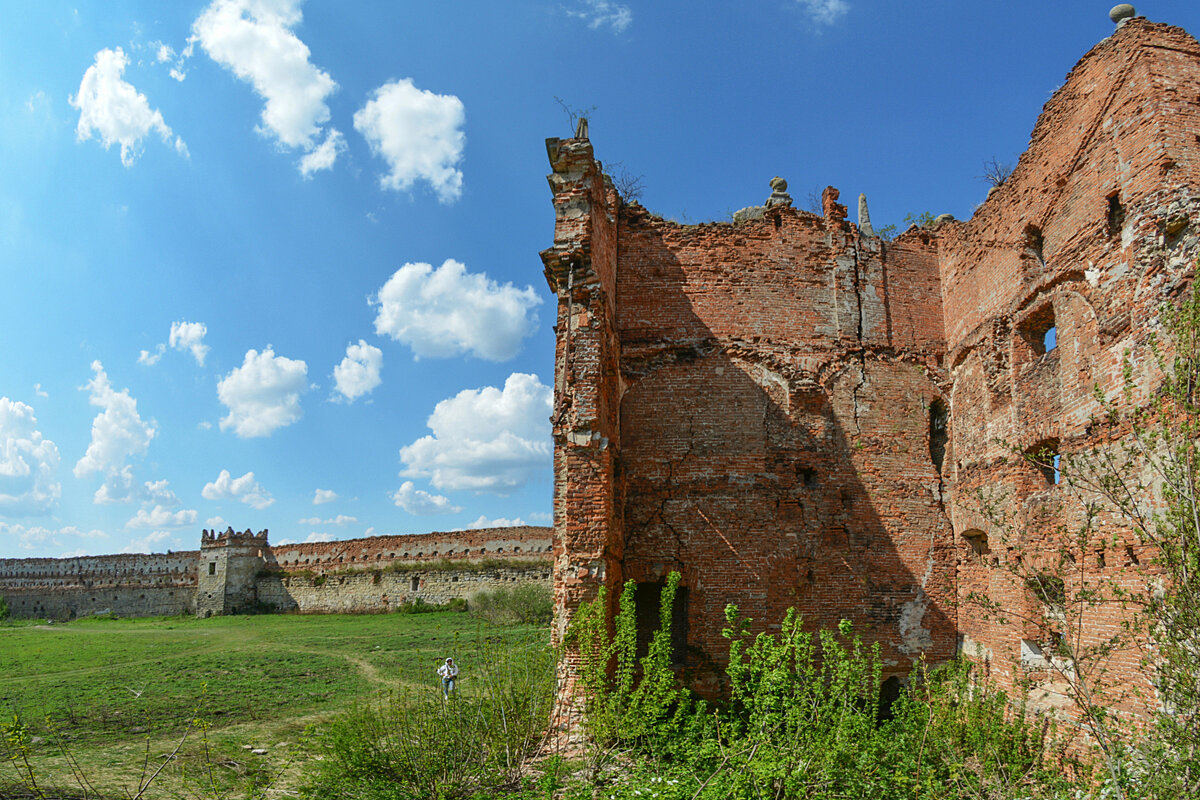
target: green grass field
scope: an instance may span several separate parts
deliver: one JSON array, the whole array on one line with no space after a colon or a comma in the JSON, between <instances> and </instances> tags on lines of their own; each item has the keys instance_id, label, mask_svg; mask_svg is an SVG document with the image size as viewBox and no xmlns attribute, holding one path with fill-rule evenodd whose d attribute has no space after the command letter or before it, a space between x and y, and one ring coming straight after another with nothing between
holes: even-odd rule
<instances>
[{"instance_id":1,"label":"green grass field","mask_svg":"<svg viewBox=\"0 0 1200 800\"><path fill-rule=\"evenodd\" d=\"M358 703L367 703L404 684L425 685L438 692L435 669L447 654L462 662L463 691L469 691L472 665L482 668L489 652L526 643L545 643L547 632L526 626L492 627L462 613L440 612L419 614L294 616L274 615L211 618L87 619L56 625L17 625L0 628L0 700L6 717L20 716L33 736L33 763L47 782L63 786L74 785L62 742L102 793L118 795L135 784L147 753L151 769L176 747L192 720L198 720L175 761L193 766L217 763L225 783L269 771L283 771L282 785L296 776L295 747L306 728ZM165 771L151 796L170 796L184 788L177 770ZM268 749L267 756L251 756L245 746ZM0 783L11 785L16 777L10 767Z\"/></svg>"}]
</instances>

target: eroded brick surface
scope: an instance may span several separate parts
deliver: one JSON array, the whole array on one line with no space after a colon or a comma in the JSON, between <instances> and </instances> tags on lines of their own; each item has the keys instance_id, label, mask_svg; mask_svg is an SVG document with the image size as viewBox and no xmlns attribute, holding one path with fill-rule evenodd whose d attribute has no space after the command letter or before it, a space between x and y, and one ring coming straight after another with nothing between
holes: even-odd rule
<instances>
[{"instance_id":1,"label":"eroded brick surface","mask_svg":"<svg viewBox=\"0 0 1200 800\"><path fill-rule=\"evenodd\" d=\"M1092 421L1100 409L1092 393L1120 394L1122 354L1132 352L1138 402L1145 402L1158 380L1145 348L1161 308L1189 283L1199 246L1200 47L1185 31L1135 18L1087 53L1047 105L1015 172L967 222L947 222L885 242L850 225L835 189L825 190L822 217L775 203L737 213L738 222L682 226L620 201L584 138L547 141L556 219L554 246L542 253L548 281L558 297L555 416L555 578L559 637L579 603L627 579L652 584L677 569L686 592L687 668L696 687L714 692L727 647L720 634L726 604L735 603L762 630L794 605L810 628L831 626L844 617L881 646L889 674L907 674L914 657L945 660L963 643L1005 685L1032 676L1043 704L1062 705L1053 675L1021 661L1021 644L1045 629L1045 611L1017 573L1049 569L1057 525L1075 521L1061 485L1013 457L1015 451L1050 446L1069 453L1113 434ZM1150 557L1115 520L1104 519L1113 552L1084 554L1078 569L1141 592ZM1097 642L1121 625L1122 611L1109 607L1087 614L1088 642ZM1117 674L1146 688L1135 653L1122 651L1110 662ZM1002 620L971 607L972 592L991 597L1010 613ZM1003 525L982 511L976 494L985 489L1001 499ZM1046 328L1055 327L1058 347L1042 353ZM1032 562L1013 570L1018 555Z\"/></svg>"}]
</instances>

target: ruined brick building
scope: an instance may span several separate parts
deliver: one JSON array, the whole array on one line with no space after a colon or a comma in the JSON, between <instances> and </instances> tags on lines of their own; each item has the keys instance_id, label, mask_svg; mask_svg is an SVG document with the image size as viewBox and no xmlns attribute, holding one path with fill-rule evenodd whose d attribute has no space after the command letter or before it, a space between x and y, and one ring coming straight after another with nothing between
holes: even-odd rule
<instances>
[{"instance_id":1,"label":"ruined brick building","mask_svg":"<svg viewBox=\"0 0 1200 800\"><path fill-rule=\"evenodd\" d=\"M622 200L593 154L584 125L574 138L547 140L556 223L553 245L541 255L557 301L555 409L555 582L559 637L578 604L628 580L638 581L639 615L652 606L666 574L680 571L683 591L675 613L676 657L699 688L712 688L728 647L721 634L727 602L769 629L793 605L812 629L847 618L882 649L889 676L905 675L919 655L941 662L963 648L1008 684L1020 673L1040 682L1045 702L1057 702L1054 678L1037 659L1041 643L1015 613L1039 614L1038 601L1011 568L1011 559L1048 557L1052 527L1070 516L1055 474L1013 459L1011 449L1069 453L1094 442L1095 388L1119 397L1122 354L1131 352L1142 402L1155 386L1144 346L1162 308L1191 284L1200 242L1200 45L1182 29L1134 17L1087 53L1046 105L1015 171L965 222L944 218L886 242L873 233L862 202L856 225L832 188L825 191L821 216L794 208L779 181L767 205L738 212L733 221L681 226ZM1114 527L1110 544L1084 554L1081 568L1139 588L1147 556L1131 533ZM971 499L980 486L1002 491L1017 537L1005 537ZM965 601L976 591L1015 611L1012 620L987 619ZM1098 609L1087 620L1091 637L1103 636L1119 623L1119 610ZM1118 654L1113 667L1134 681L1138 654Z\"/></svg>"}]
</instances>

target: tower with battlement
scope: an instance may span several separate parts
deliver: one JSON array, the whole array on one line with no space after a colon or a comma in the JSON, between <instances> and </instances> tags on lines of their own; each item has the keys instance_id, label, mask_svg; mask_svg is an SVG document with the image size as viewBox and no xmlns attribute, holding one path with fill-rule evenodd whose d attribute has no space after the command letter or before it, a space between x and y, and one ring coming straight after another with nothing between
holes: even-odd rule
<instances>
[{"instance_id":1,"label":"tower with battlement","mask_svg":"<svg viewBox=\"0 0 1200 800\"><path fill-rule=\"evenodd\" d=\"M253 609L257 603L256 579L267 563L268 544L266 528L255 535L250 529L236 533L231 527L224 532L203 530L202 535L197 583L196 616L205 617L237 613Z\"/></svg>"}]
</instances>

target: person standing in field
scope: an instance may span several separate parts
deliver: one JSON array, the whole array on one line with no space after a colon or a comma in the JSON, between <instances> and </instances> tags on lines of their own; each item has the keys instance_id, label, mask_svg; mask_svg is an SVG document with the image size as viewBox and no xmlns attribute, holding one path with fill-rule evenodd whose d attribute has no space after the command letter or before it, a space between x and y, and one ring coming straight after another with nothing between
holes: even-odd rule
<instances>
[{"instance_id":1,"label":"person standing in field","mask_svg":"<svg viewBox=\"0 0 1200 800\"><path fill-rule=\"evenodd\" d=\"M448 700L449 694L454 691L456 679L458 675L459 670L452 657L447 657L444 663L438 668L437 673L441 676L444 699Z\"/></svg>"}]
</instances>

